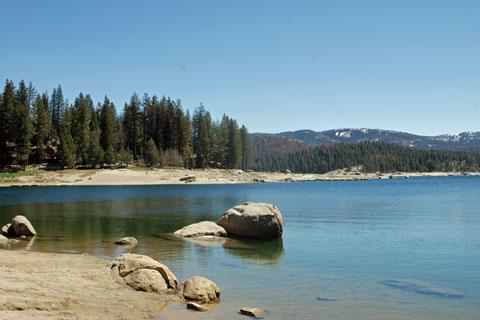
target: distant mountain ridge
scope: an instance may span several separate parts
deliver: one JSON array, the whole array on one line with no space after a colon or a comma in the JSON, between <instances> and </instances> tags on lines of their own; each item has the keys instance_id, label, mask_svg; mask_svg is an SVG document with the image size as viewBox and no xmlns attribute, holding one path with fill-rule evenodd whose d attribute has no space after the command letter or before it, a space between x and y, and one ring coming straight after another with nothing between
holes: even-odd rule
<instances>
[{"instance_id":1,"label":"distant mountain ridge","mask_svg":"<svg viewBox=\"0 0 480 320\"><path fill-rule=\"evenodd\" d=\"M302 143L309 146L316 146L328 144L344 143L373 142L380 142L391 143L406 147L412 147L422 149L449 150L454 151L480 151L480 132L466 132L451 134L445 134L437 136L424 136L390 130L362 128L361 129L347 128L343 129L336 129L318 132L311 130L302 130L282 132L277 134L271 134L273 136L278 136ZM252 134L255 135L269 135L269 134Z\"/></svg>"}]
</instances>

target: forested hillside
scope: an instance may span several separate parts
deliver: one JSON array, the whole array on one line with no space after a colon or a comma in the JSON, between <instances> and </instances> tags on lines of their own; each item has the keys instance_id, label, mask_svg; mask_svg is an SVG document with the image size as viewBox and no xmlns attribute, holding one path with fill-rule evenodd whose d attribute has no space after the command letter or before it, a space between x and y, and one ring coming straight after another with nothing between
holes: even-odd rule
<instances>
[{"instance_id":1,"label":"forested hillside","mask_svg":"<svg viewBox=\"0 0 480 320\"><path fill-rule=\"evenodd\" d=\"M3 91L0 95L0 167L25 167L32 163L48 163L70 168L81 166L87 167L108 166L121 163L125 165L132 161L143 162L150 166L177 166L203 168L207 166L227 168L247 168L251 154L250 138L246 127L237 125L236 120L224 115L222 119L214 121L208 111L201 105L194 110L193 115L183 109L180 100L173 100L164 96L160 98L146 94L141 97L134 93L129 102L124 104L122 115L118 115L114 103L105 96L104 102L95 104L90 95L80 93L71 104L65 99L60 85L50 94L38 92L31 82L28 87L22 79L17 89L13 82L7 80Z\"/></svg>"},{"instance_id":2,"label":"forested hillside","mask_svg":"<svg viewBox=\"0 0 480 320\"><path fill-rule=\"evenodd\" d=\"M280 136L271 134L251 134L252 148L253 153L255 156L271 154L272 153L278 153L283 154L306 149L309 147L305 144L295 140Z\"/></svg>"},{"instance_id":3,"label":"forested hillside","mask_svg":"<svg viewBox=\"0 0 480 320\"><path fill-rule=\"evenodd\" d=\"M293 172L310 173L324 173L335 169L350 168L356 166L361 166L365 172L389 172L402 171L406 172L451 171L480 171L480 153L474 152L461 152L426 150L398 146L393 144L381 143L340 143L309 148L299 151L283 154L274 153L263 155L256 155L253 166L253 170L266 171L283 171L289 170Z\"/></svg>"},{"instance_id":4,"label":"forested hillside","mask_svg":"<svg viewBox=\"0 0 480 320\"><path fill-rule=\"evenodd\" d=\"M422 149L426 149L458 151L480 151L480 132L468 132L444 134L436 136L424 136L391 130L373 129L363 128L361 129L347 128L345 129L337 129L318 132L310 130L302 130L283 132L277 134L277 135L303 143L309 146L316 146L328 144L342 143L375 142L383 142L396 144L400 146L411 147Z\"/></svg>"}]
</instances>

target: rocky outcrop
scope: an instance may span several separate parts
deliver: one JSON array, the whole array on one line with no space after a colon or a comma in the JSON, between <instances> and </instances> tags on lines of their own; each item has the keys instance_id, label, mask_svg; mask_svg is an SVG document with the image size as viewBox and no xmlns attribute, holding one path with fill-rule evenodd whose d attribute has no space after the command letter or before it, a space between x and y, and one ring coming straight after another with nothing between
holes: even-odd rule
<instances>
[{"instance_id":1,"label":"rocky outcrop","mask_svg":"<svg viewBox=\"0 0 480 320\"><path fill-rule=\"evenodd\" d=\"M220 297L220 290L214 282L206 278L198 276L194 276L180 284L177 289L177 292L179 296L184 298L185 300L198 302L203 303L210 303L217 302Z\"/></svg>"},{"instance_id":2,"label":"rocky outcrop","mask_svg":"<svg viewBox=\"0 0 480 320\"><path fill-rule=\"evenodd\" d=\"M120 277L124 278L125 283L135 289L150 292L156 292L165 285L167 289L176 289L178 282L174 274L170 271L168 267L149 257L144 255L126 253L123 254L112 262L112 268ZM160 274L161 278L151 272L139 272L135 274L134 273L140 270L151 270ZM148 283L149 278L152 282ZM129 278L128 276L132 274Z\"/></svg>"},{"instance_id":3,"label":"rocky outcrop","mask_svg":"<svg viewBox=\"0 0 480 320\"><path fill-rule=\"evenodd\" d=\"M253 317L259 317L266 313L267 311L262 309L256 308L249 308L245 307L239 310L241 314Z\"/></svg>"},{"instance_id":4,"label":"rocky outcrop","mask_svg":"<svg viewBox=\"0 0 480 320\"><path fill-rule=\"evenodd\" d=\"M125 237L120 239L119 239L115 241L114 240L114 244L120 245L135 246L139 243L138 242L136 238L132 237Z\"/></svg>"},{"instance_id":5,"label":"rocky outcrop","mask_svg":"<svg viewBox=\"0 0 480 320\"><path fill-rule=\"evenodd\" d=\"M262 238L277 238L282 236L284 224L284 220L280 212L276 206L266 203L258 203L246 202L245 204L236 206L226 211L223 216L219 219L218 224L226 230L229 235L236 235L241 237Z\"/></svg>"},{"instance_id":6,"label":"rocky outcrop","mask_svg":"<svg viewBox=\"0 0 480 320\"><path fill-rule=\"evenodd\" d=\"M226 237L227 233L225 229L213 222L209 221L203 221L198 223L197 223L186 226L174 232L174 235L182 237L192 237L207 236Z\"/></svg>"}]
</instances>

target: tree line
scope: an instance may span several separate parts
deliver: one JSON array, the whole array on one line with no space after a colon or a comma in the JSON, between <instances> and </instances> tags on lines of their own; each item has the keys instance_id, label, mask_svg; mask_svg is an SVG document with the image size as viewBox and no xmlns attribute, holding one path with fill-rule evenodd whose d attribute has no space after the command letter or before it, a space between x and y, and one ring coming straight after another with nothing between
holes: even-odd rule
<instances>
[{"instance_id":1,"label":"tree line","mask_svg":"<svg viewBox=\"0 0 480 320\"><path fill-rule=\"evenodd\" d=\"M416 149L385 143L361 142L363 143L343 143L313 147L289 153L272 153L255 157L252 169L256 170L273 172L278 171L284 172L288 169L293 172L304 173L325 173L333 170L361 166L364 172L394 172L398 171L411 172L454 171L480 171L480 152L460 152Z\"/></svg>"},{"instance_id":2,"label":"tree line","mask_svg":"<svg viewBox=\"0 0 480 320\"><path fill-rule=\"evenodd\" d=\"M12 81L7 80L3 91L0 95L0 167L19 165L24 168L29 164L46 162L68 168L74 168L78 166L90 167L119 165L128 165L131 161L142 162L149 166L180 166L188 168L202 168L209 167L246 169L250 165L251 153L251 143L247 128L239 125L236 120L224 115L222 119L214 121L203 105L196 107L192 116L188 110L184 111L180 100L173 100L164 96L160 98L146 94L141 97L134 93L129 102L125 103L122 114L118 115L114 104L106 95L103 102L95 105L90 95L80 93L71 105L65 98L60 84L50 95L46 92L40 94L30 81L28 87L22 79L17 89Z\"/></svg>"}]
</instances>

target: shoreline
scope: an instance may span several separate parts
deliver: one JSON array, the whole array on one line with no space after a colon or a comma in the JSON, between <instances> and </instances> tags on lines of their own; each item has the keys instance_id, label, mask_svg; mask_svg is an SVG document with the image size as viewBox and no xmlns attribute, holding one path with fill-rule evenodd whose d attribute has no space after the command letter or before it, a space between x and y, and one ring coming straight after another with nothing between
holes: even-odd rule
<instances>
[{"instance_id":1,"label":"shoreline","mask_svg":"<svg viewBox=\"0 0 480 320\"><path fill-rule=\"evenodd\" d=\"M282 173L278 172L247 172L236 169L197 169L169 168L161 169L139 168L124 168L122 169L104 169L48 171L40 169L30 169L23 175L0 179L0 187L62 186L122 186L145 185L180 185L189 184L193 185L226 184L271 183L317 181L350 181L404 178L427 176L451 176L480 175L480 172L407 172L385 173L364 173L357 171L337 170L323 174ZM190 177L192 181L183 180Z\"/></svg>"}]
</instances>

